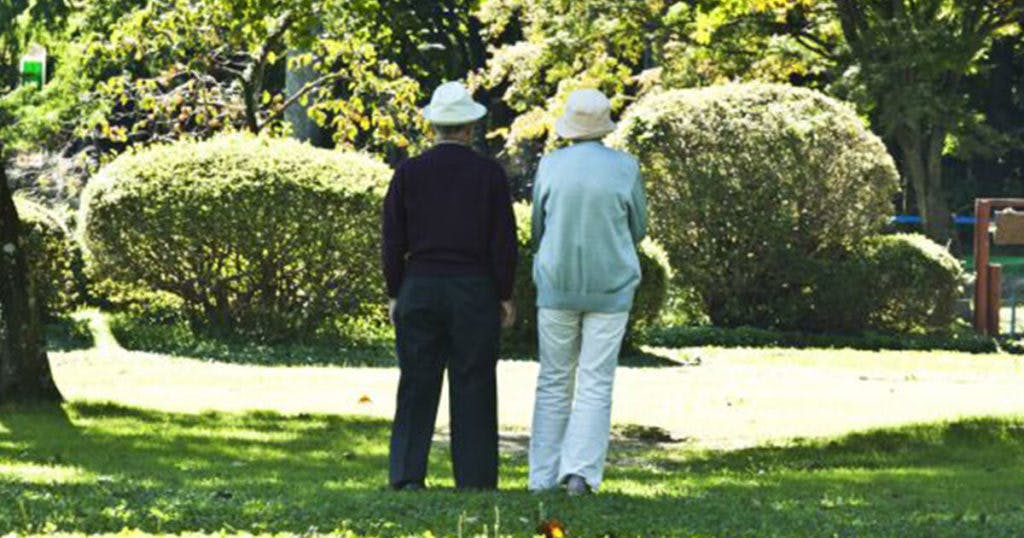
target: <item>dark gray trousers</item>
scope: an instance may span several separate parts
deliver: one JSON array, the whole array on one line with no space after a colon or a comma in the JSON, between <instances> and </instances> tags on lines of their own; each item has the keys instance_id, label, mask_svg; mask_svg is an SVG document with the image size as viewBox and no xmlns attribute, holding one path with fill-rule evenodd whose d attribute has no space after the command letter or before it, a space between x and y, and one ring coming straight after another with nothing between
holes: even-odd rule
<instances>
[{"instance_id":1,"label":"dark gray trousers","mask_svg":"<svg viewBox=\"0 0 1024 538\"><path fill-rule=\"evenodd\" d=\"M390 483L395 488L411 483L423 484L426 476L428 459L445 369L448 369L452 462L456 488L496 488L498 471L496 371L500 331L500 304L492 279L485 277L407 277L399 293L396 316L396 343L401 373L390 445Z\"/></svg>"}]
</instances>

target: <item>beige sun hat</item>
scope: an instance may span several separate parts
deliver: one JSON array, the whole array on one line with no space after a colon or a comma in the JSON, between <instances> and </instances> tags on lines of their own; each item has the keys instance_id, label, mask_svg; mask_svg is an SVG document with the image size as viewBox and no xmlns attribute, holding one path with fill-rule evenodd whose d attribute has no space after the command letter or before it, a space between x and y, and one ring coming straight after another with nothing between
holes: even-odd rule
<instances>
[{"instance_id":1,"label":"beige sun hat","mask_svg":"<svg viewBox=\"0 0 1024 538\"><path fill-rule=\"evenodd\" d=\"M478 120L486 114L487 110L482 104L475 102L463 84L456 81L441 84L433 93L430 104L423 109L423 117L432 124L448 126L470 123Z\"/></svg>"},{"instance_id":2,"label":"beige sun hat","mask_svg":"<svg viewBox=\"0 0 1024 538\"><path fill-rule=\"evenodd\" d=\"M583 89L572 92L567 99L564 114L555 122L555 132L561 137L568 139L593 139L600 138L616 129L616 125L611 119L611 104L608 98L601 92L595 89Z\"/></svg>"}]
</instances>

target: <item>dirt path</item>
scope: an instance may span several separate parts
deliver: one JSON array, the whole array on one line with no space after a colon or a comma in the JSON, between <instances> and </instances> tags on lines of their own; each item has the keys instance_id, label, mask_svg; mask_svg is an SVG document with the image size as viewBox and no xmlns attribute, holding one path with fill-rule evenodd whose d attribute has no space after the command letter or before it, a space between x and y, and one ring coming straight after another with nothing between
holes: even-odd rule
<instances>
[{"instance_id":1,"label":"dirt path","mask_svg":"<svg viewBox=\"0 0 1024 538\"><path fill-rule=\"evenodd\" d=\"M700 365L654 368L619 368L612 418L615 423L657 426L701 447L731 448L799 437L831 436L874 427L942 420L978 415L1024 415L1024 365L1020 357L932 352L867 352L844 350L753 350L690 349L663 352L670 357ZM398 370L383 368L273 367L232 365L125 351L100 335L98 347L91 350L52 354L56 380L66 396L73 399L112 401L134 406L186 412L264 409L287 413L336 413L391 417ZM505 429L525 431L530 423L536 372L536 363L504 361L499 366L500 421ZM439 428L447 427L447 408L439 414Z\"/></svg>"}]
</instances>

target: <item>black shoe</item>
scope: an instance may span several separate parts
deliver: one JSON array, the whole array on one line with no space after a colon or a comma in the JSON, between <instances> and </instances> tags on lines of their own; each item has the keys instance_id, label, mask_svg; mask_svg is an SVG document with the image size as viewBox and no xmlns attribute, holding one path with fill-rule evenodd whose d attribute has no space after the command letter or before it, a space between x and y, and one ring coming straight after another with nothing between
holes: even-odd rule
<instances>
[{"instance_id":1,"label":"black shoe","mask_svg":"<svg viewBox=\"0 0 1024 538\"><path fill-rule=\"evenodd\" d=\"M408 482L393 486L396 491L421 491L426 489L425 484L418 482Z\"/></svg>"}]
</instances>

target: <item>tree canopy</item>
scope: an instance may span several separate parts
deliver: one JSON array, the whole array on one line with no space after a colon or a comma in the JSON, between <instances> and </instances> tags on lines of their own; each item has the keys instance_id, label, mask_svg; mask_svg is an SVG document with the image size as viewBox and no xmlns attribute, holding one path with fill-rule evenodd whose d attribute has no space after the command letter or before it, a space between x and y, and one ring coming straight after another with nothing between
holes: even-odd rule
<instances>
[{"instance_id":1,"label":"tree canopy","mask_svg":"<svg viewBox=\"0 0 1024 538\"><path fill-rule=\"evenodd\" d=\"M82 0L72 12L61 2L9 1L1 5L6 26L0 52L13 66L14 48L32 39L44 41L58 57L53 82L41 92L18 91L0 100L0 117L8 117L5 138L17 147L46 144L73 154L86 150L93 159L110 157L132 146L194 137L203 138L229 128L286 135L291 127L285 111L307 114L329 144L376 153L393 163L424 146L427 131L418 114L431 89L444 80L466 78L489 109L484 146L505 161L525 194L539 151L557 144L549 129L570 90L595 86L611 96L618 116L647 93L735 81L779 82L811 87L852 102L895 154L911 201L903 209L922 213L933 238L949 238L949 215L972 190L963 186L965 163L1014 157L1020 130L999 123L1000 110L1015 111L1022 79L1015 71L1024 6L1013 0L645 0L640 2L543 0L254 0ZM990 86L977 82L998 72L1002 108L993 112ZM978 164L970 174L996 172L1020 178L1016 167L1000 168ZM1008 55L990 56L994 43L1003 43ZM305 72L299 83L288 86L289 74ZM1006 183L1006 175L972 180ZM17 77L7 72L2 79L11 87Z\"/></svg>"}]
</instances>

